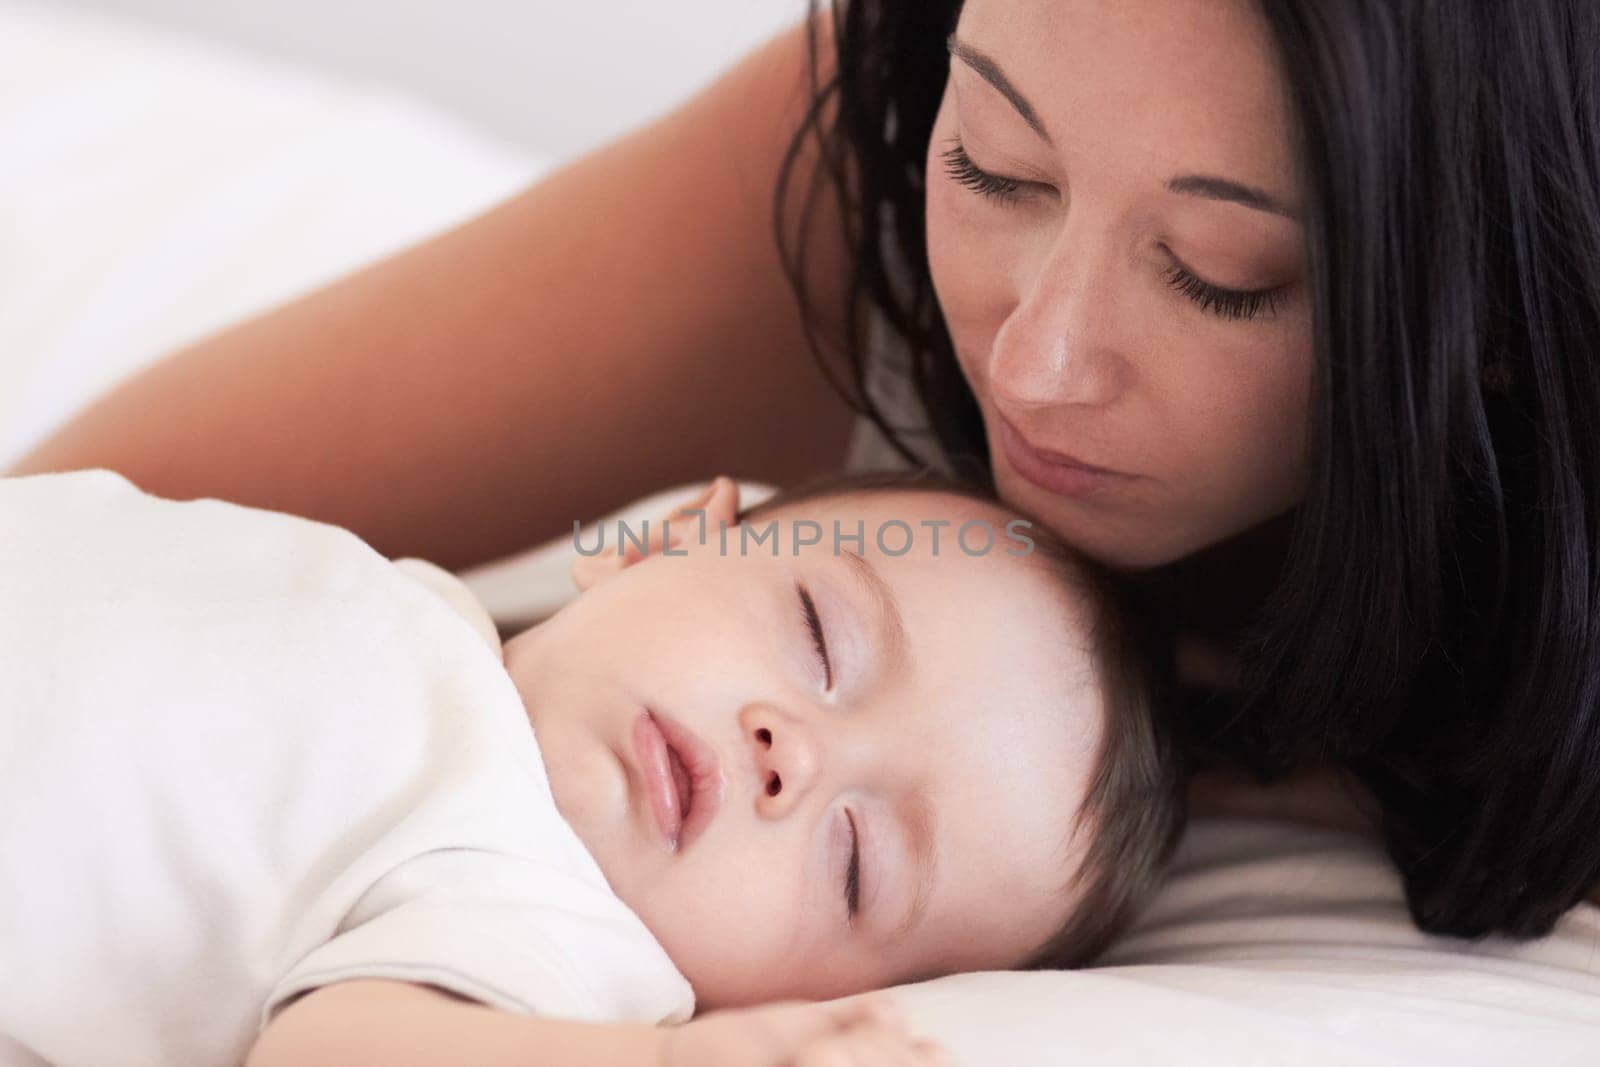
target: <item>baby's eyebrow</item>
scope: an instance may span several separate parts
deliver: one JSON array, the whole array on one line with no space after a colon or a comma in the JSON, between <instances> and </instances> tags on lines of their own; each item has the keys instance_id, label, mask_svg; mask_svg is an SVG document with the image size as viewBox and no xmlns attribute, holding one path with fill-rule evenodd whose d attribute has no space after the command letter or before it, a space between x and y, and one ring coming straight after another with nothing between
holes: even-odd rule
<instances>
[{"instance_id":1,"label":"baby's eyebrow","mask_svg":"<svg viewBox=\"0 0 1600 1067\"><path fill-rule=\"evenodd\" d=\"M939 852L936 846L937 823L933 807L926 793L918 788L907 792L901 808L902 816L910 833L912 861L916 876L912 903L905 916L889 933L888 940L892 942L902 939L914 929L927 909L933 888L937 881Z\"/></svg>"},{"instance_id":2,"label":"baby's eyebrow","mask_svg":"<svg viewBox=\"0 0 1600 1067\"><path fill-rule=\"evenodd\" d=\"M875 614L884 654L886 673L897 673L904 667L909 647L907 633L897 600L889 584L869 561L855 552L845 550L841 554L850 564L850 569L867 591L877 607Z\"/></svg>"}]
</instances>

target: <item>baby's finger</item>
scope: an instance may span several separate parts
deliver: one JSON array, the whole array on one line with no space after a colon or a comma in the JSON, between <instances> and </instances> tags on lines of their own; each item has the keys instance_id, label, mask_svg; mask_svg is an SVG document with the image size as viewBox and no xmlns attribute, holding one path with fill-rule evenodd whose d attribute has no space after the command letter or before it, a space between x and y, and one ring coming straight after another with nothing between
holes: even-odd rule
<instances>
[{"instance_id":1,"label":"baby's finger","mask_svg":"<svg viewBox=\"0 0 1600 1067\"><path fill-rule=\"evenodd\" d=\"M879 1026L896 1030L906 1037L904 1015L892 998L880 993L843 1000L820 1002L788 1001L755 1010L765 1021L769 1032L781 1048L798 1050L830 1037L847 1034L855 1028L866 1026Z\"/></svg>"},{"instance_id":2,"label":"baby's finger","mask_svg":"<svg viewBox=\"0 0 1600 1067\"><path fill-rule=\"evenodd\" d=\"M848 1031L852 1027L872 1023L878 1015L893 1010L882 1005L868 1005L853 1001L818 1002L790 1001L771 1005L757 1011L783 1047L794 1049L801 1048L821 1039Z\"/></svg>"},{"instance_id":3,"label":"baby's finger","mask_svg":"<svg viewBox=\"0 0 1600 1067\"><path fill-rule=\"evenodd\" d=\"M898 1029L874 1023L860 1023L840 1032L819 1038L803 1047L793 1061L795 1067L933 1067L937 1062L917 1050L915 1042Z\"/></svg>"},{"instance_id":4,"label":"baby's finger","mask_svg":"<svg viewBox=\"0 0 1600 1067\"><path fill-rule=\"evenodd\" d=\"M853 997L823 1005L833 1010L835 1019L841 1027L863 1024L875 1024L902 1030L907 1026L908 1021L904 1010L898 1001L890 994L878 992Z\"/></svg>"},{"instance_id":5,"label":"baby's finger","mask_svg":"<svg viewBox=\"0 0 1600 1067\"><path fill-rule=\"evenodd\" d=\"M954 1067L954 1062L941 1045L931 1040L910 1036L902 1031L876 1027L869 1030L863 1049L865 1056L864 1062L875 1067Z\"/></svg>"}]
</instances>

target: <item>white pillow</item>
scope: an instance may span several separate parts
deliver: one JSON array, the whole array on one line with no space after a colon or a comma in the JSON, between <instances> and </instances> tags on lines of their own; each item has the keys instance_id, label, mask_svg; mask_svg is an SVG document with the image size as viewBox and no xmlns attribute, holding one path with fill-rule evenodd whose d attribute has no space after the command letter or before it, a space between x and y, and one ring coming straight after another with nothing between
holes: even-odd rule
<instances>
[{"instance_id":1,"label":"white pillow","mask_svg":"<svg viewBox=\"0 0 1600 1067\"><path fill-rule=\"evenodd\" d=\"M1419 934L1409 921L1397 877L1378 845L1356 835L1285 823L1201 820L1190 827L1166 887L1102 967L1074 972L958 976L904 988L901 993L919 1027L946 1042L965 1064L1223 1065L1366 1065L1427 1065L1592 1064L1600 1062L1600 911L1588 905L1569 913L1550 938L1526 944L1492 939L1474 945Z\"/></svg>"}]
</instances>

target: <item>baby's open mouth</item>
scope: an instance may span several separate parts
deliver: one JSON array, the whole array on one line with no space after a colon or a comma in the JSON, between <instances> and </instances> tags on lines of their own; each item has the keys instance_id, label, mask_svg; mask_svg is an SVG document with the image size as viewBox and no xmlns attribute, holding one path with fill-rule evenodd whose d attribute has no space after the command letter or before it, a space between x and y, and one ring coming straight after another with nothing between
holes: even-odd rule
<instances>
[{"instance_id":1,"label":"baby's open mouth","mask_svg":"<svg viewBox=\"0 0 1600 1067\"><path fill-rule=\"evenodd\" d=\"M693 784L679 751L668 743L667 750L671 771L677 793L680 821L687 821L693 805Z\"/></svg>"},{"instance_id":2,"label":"baby's open mouth","mask_svg":"<svg viewBox=\"0 0 1600 1067\"><path fill-rule=\"evenodd\" d=\"M704 830L719 809L723 793L723 779L717 754L694 733L669 717L646 708L635 719L634 747L654 817L670 850L677 851L686 846Z\"/></svg>"}]
</instances>

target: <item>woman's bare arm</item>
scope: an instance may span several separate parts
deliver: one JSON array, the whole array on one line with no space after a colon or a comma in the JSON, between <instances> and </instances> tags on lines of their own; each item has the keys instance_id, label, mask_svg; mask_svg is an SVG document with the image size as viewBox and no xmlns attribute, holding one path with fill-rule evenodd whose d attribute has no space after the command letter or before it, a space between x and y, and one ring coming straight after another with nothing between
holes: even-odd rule
<instances>
[{"instance_id":1,"label":"woman's bare arm","mask_svg":"<svg viewBox=\"0 0 1600 1067\"><path fill-rule=\"evenodd\" d=\"M800 26L778 36L670 115L562 169L473 221L286 305L180 350L120 385L27 456L10 474L109 466L155 494L177 498L212 495L346 525L389 556L417 555L457 568L518 550L630 498L717 472L780 482L820 471L843 458L850 415L815 366L772 239L771 207L782 156L808 102L806 31ZM833 197L817 209L809 277L824 308L841 307L846 258Z\"/></svg>"}]
</instances>

